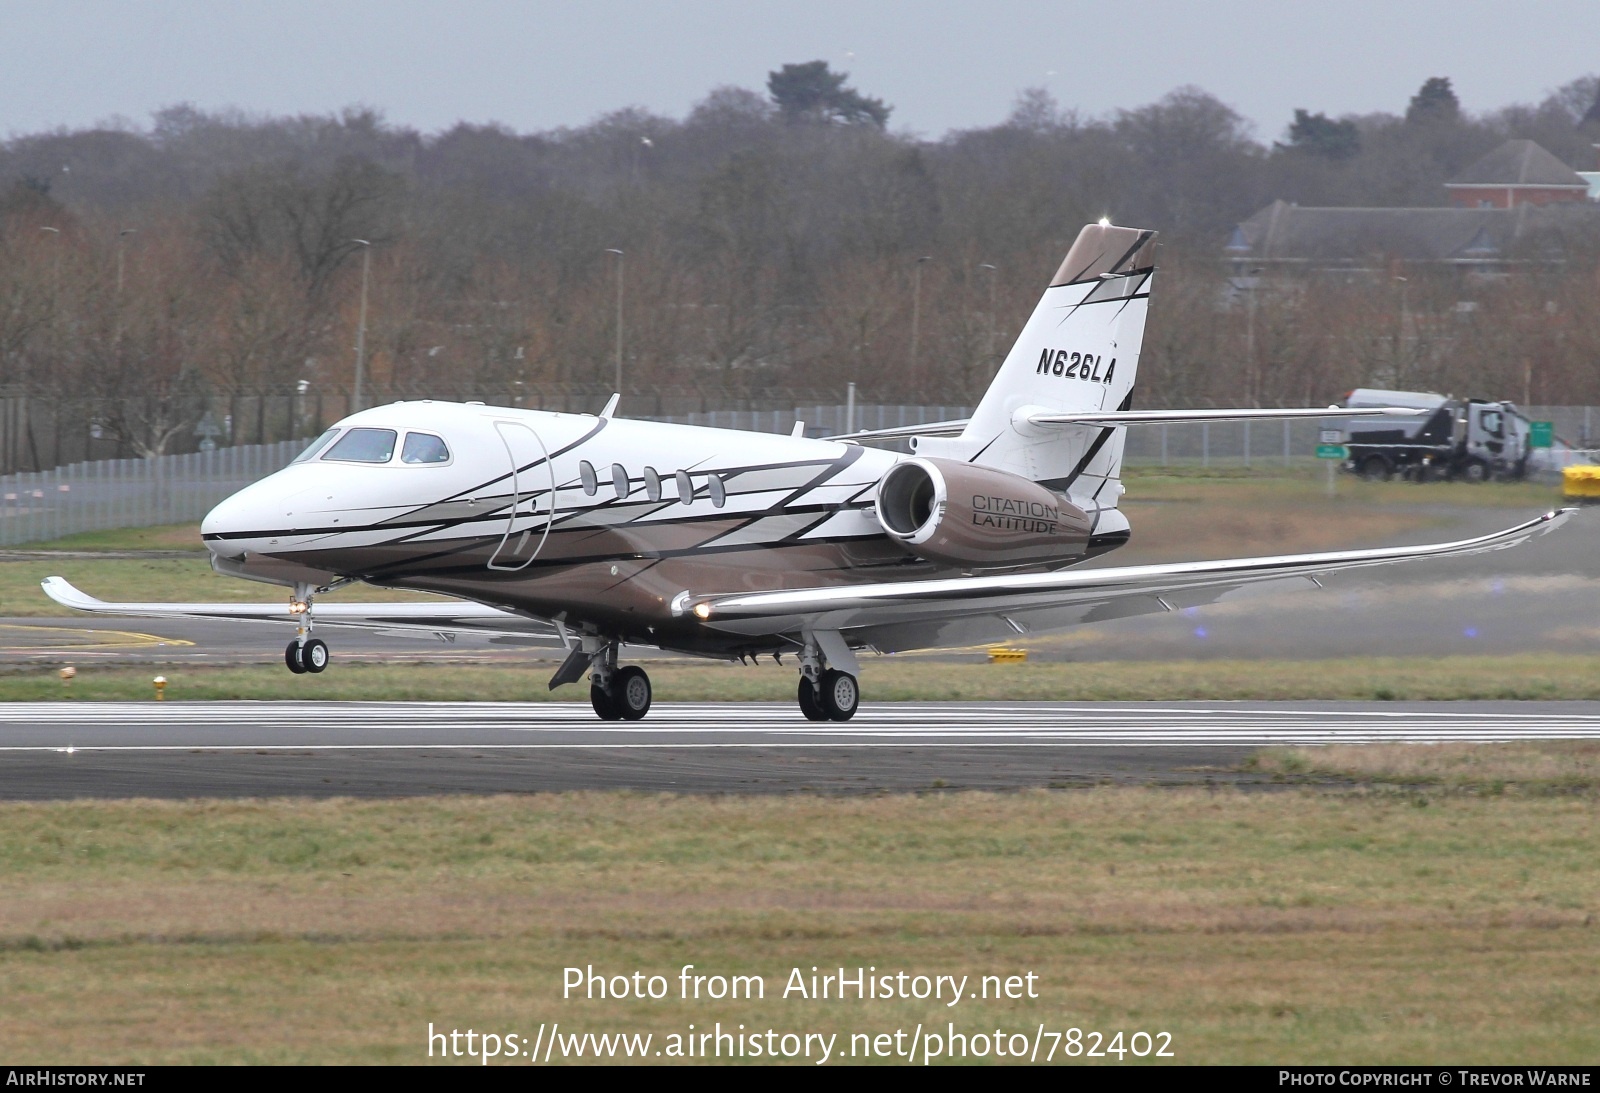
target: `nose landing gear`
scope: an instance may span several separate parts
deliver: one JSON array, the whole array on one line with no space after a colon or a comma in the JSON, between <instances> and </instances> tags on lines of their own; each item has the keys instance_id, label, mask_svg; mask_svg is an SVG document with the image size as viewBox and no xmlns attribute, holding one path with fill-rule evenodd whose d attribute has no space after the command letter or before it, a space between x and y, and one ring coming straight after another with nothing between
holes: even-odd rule
<instances>
[{"instance_id":1,"label":"nose landing gear","mask_svg":"<svg viewBox=\"0 0 1600 1093\"><path fill-rule=\"evenodd\" d=\"M285 650L285 664L293 674L322 673L328 666L331 654L325 641L310 637L313 625L312 614L312 601L316 589L309 585L296 585L295 595L290 604L290 613L299 617L300 623L296 639L288 644Z\"/></svg>"},{"instance_id":2,"label":"nose landing gear","mask_svg":"<svg viewBox=\"0 0 1600 1093\"><path fill-rule=\"evenodd\" d=\"M319 673L327 668L330 658L328 645L320 639L312 639L303 643L298 640L290 642L285 650L285 662L290 671L296 674Z\"/></svg>"}]
</instances>

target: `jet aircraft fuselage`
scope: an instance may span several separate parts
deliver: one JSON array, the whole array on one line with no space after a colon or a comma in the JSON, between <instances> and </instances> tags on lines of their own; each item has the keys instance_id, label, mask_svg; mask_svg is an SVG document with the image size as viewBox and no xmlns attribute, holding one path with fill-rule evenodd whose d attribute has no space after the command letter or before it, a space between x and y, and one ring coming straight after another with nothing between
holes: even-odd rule
<instances>
[{"instance_id":1,"label":"jet aircraft fuselage","mask_svg":"<svg viewBox=\"0 0 1600 1093\"><path fill-rule=\"evenodd\" d=\"M297 575L313 586L349 576L377 585L469 598L540 618L560 617L575 630L588 625L625 640L713 654L784 649L786 642L708 631L681 597L926 578L956 572L916 557L886 532L874 515L874 488L899 453L840 442L634 420L419 400L373 408L346 418L289 467L248 487L213 509L201 528L204 541L225 571L270 579ZM407 444L428 458L406 459ZM352 435L369 443L340 445Z\"/></svg>"}]
</instances>

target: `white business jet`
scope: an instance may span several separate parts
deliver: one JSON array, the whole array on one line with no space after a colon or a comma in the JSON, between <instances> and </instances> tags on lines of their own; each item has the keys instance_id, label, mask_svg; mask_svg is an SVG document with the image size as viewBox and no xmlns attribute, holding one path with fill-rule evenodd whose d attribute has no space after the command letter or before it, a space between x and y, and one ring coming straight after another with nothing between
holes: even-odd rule
<instances>
[{"instance_id":1,"label":"white business jet","mask_svg":"<svg viewBox=\"0 0 1600 1093\"><path fill-rule=\"evenodd\" d=\"M1154 232L1101 224L1084 227L970 420L818 439L618 419L615 395L599 416L429 401L401 402L352 414L319 437L291 465L223 501L203 521L202 534L218 572L291 587L289 606L102 602L54 576L43 587L59 603L78 610L142 616L271 619L298 624L285 661L293 672L322 672L330 655L312 624L519 634L556 632L569 651L550 688L589 677L592 706L602 719L639 719L650 709L651 684L643 668L618 663L622 646L647 646L723 659L792 654L800 669L798 705L810 720L849 720L859 701L857 654L993 641L1037 630L1199 605L1244 585L1406 560L1464 554L1510 546L1561 522L1559 511L1482 538L1422 546L1087 570L1069 568L1126 542L1130 525L1118 507L1125 426L1144 423L1415 414L1414 409L1133 410L1131 400L1153 273ZM453 597L440 603L315 604L317 595L354 581ZM908 439L910 456L869 445Z\"/></svg>"}]
</instances>

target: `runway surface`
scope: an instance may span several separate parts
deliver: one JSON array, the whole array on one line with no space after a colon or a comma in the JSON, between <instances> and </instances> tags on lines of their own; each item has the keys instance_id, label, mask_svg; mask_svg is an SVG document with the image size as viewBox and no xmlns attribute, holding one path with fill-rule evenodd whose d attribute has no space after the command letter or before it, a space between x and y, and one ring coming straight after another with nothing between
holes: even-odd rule
<instances>
[{"instance_id":1,"label":"runway surface","mask_svg":"<svg viewBox=\"0 0 1600 1093\"><path fill-rule=\"evenodd\" d=\"M641 723L601 723L585 704L411 703L21 703L0 707L0 797L18 799L100 796L396 795L618 788L688 792L850 792L936 788L1011 788L1120 782L1191 783L1251 781L1240 761L1262 745L1600 739L1600 703L1460 703L901 704L870 707L848 723L808 723L788 704L662 703Z\"/></svg>"}]
</instances>

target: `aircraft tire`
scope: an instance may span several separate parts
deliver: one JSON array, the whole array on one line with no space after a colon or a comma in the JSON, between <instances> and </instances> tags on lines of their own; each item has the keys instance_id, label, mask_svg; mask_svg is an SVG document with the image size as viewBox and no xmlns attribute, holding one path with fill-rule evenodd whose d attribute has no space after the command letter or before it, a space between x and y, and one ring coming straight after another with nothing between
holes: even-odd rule
<instances>
[{"instance_id":1,"label":"aircraft tire","mask_svg":"<svg viewBox=\"0 0 1600 1093\"><path fill-rule=\"evenodd\" d=\"M800 709L806 718L811 721L821 721L828 720L828 716L820 704L817 695L817 689L810 680L803 676L799 680L798 694L797 696Z\"/></svg>"},{"instance_id":2,"label":"aircraft tire","mask_svg":"<svg viewBox=\"0 0 1600 1093\"><path fill-rule=\"evenodd\" d=\"M307 670L300 658L300 643L292 640L285 649L285 664L293 674L304 674Z\"/></svg>"},{"instance_id":3,"label":"aircraft tire","mask_svg":"<svg viewBox=\"0 0 1600 1093\"><path fill-rule=\"evenodd\" d=\"M652 688L647 674L641 667L627 666L617 671L613 679L612 699L622 719L635 721L644 718L651 706Z\"/></svg>"},{"instance_id":4,"label":"aircraft tire","mask_svg":"<svg viewBox=\"0 0 1600 1093\"><path fill-rule=\"evenodd\" d=\"M331 655L327 644L319 639L311 639L300 650L300 660L304 670L314 674L324 672L328 666Z\"/></svg>"},{"instance_id":5,"label":"aircraft tire","mask_svg":"<svg viewBox=\"0 0 1600 1093\"><path fill-rule=\"evenodd\" d=\"M600 719L606 721L616 721L622 719L622 713L612 695L598 685L591 684L590 694L591 704L595 712Z\"/></svg>"},{"instance_id":6,"label":"aircraft tire","mask_svg":"<svg viewBox=\"0 0 1600 1093\"><path fill-rule=\"evenodd\" d=\"M821 684L820 704L827 719L835 721L847 721L853 717L858 707L860 694L858 682L854 676L838 670L831 669L823 673Z\"/></svg>"}]
</instances>

